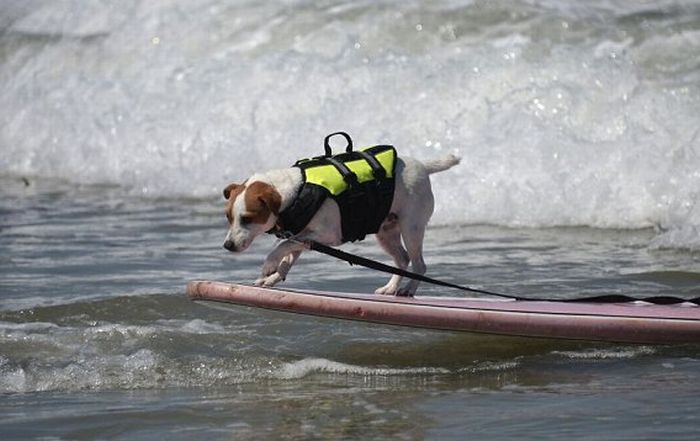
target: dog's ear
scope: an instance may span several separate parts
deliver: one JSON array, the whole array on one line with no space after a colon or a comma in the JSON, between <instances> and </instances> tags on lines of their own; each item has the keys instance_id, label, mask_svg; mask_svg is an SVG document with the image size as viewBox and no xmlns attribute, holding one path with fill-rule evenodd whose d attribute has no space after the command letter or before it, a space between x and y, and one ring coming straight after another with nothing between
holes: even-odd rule
<instances>
[{"instance_id":1,"label":"dog's ear","mask_svg":"<svg viewBox=\"0 0 700 441\"><path fill-rule=\"evenodd\" d=\"M277 216L279 214L279 210L281 206L281 197L279 193L270 185L264 184L264 186L259 194L258 198L273 214Z\"/></svg>"},{"instance_id":2,"label":"dog's ear","mask_svg":"<svg viewBox=\"0 0 700 441\"><path fill-rule=\"evenodd\" d=\"M225 198L225 199L229 199L229 197L232 191L241 186L240 184L232 183L225 188L224 187L223 194Z\"/></svg>"}]
</instances>

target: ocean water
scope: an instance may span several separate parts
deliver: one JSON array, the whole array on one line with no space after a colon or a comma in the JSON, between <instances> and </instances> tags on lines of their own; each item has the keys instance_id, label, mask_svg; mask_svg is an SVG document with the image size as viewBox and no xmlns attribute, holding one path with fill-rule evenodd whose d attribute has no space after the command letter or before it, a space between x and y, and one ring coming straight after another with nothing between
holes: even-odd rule
<instances>
[{"instance_id":1,"label":"ocean water","mask_svg":"<svg viewBox=\"0 0 700 441\"><path fill-rule=\"evenodd\" d=\"M0 3L0 435L2 440L173 439L635 439L694 440L700 436L700 345L644 346L524 339L428 331L313 318L242 308L221 311L187 301L183 287L192 278L252 282L275 239L262 237L245 253L236 256L221 248L226 229L221 188L258 170L286 166L298 158L319 154L325 134L339 130L351 132L357 144L394 143L400 154L425 159L456 152L464 161L457 167L432 177L437 206L425 243L429 275L502 292L558 298L603 294L699 296L700 285L700 4L693 1L561 1L329 2L123 1L32 0ZM284 286L309 289L369 291L385 283L385 276L305 253ZM386 259L371 238L343 248L375 259ZM421 294L460 295L422 285Z\"/></svg>"}]
</instances>

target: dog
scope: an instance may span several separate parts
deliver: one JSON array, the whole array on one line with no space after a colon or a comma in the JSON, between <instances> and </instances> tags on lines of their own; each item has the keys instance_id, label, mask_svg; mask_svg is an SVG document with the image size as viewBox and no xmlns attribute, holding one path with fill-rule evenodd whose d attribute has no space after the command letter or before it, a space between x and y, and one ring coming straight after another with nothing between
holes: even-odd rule
<instances>
[{"instance_id":1,"label":"dog","mask_svg":"<svg viewBox=\"0 0 700 441\"><path fill-rule=\"evenodd\" d=\"M434 200L429 175L449 169L460 162L460 158L452 155L423 163L408 157L397 157L395 164L395 183L390 208L376 233L377 242L392 257L397 268L406 269L410 263L414 272L423 275L426 271L422 248L425 230L434 208ZM297 166L255 174L240 184L232 183L222 191L226 200L225 212L230 226L223 247L232 252L244 252L258 235L275 230L281 212L287 208L297 195L303 183L302 172ZM312 240L330 246L343 244L343 236L339 206L333 198L326 198L306 226L297 234L278 243L266 258L259 278L253 283L257 286L271 287L284 280L292 266L306 247L303 241ZM406 296L413 296L419 284L417 280L411 280L401 288L402 277L394 274L387 284L375 290L375 294Z\"/></svg>"}]
</instances>

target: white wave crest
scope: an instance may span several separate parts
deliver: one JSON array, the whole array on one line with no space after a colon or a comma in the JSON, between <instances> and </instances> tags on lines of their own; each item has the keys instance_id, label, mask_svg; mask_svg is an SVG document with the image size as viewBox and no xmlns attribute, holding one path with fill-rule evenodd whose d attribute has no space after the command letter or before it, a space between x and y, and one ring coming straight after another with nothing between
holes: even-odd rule
<instances>
[{"instance_id":1,"label":"white wave crest","mask_svg":"<svg viewBox=\"0 0 700 441\"><path fill-rule=\"evenodd\" d=\"M306 358L298 361L283 364L275 373L275 377L282 379L299 379L315 373L321 373L342 374L366 376L386 376L409 375L426 375L445 374L450 372L446 369L442 368L421 367L413 368L390 368L358 366L342 363L320 358Z\"/></svg>"},{"instance_id":2,"label":"white wave crest","mask_svg":"<svg viewBox=\"0 0 700 441\"><path fill-rule=\"evenodd\" d=\"M235 2L163 1L134 8L131 2L81 2L64 0L12 11L14 22L0 40L9 49L0 69L0 108L13 110L0 114L0 173L53 176L81 182L118 182L141 195L219 196L221 187L263 169L287 166L297 159L320 153L322 136L341 128L354 134L357 144L394 143L402 154L424 159L455 152L464 157L461 166L434 177L437 223L484 223L512 226L589 226L607 228L661 228L660 247L699 249L697 232L700 227L700 153L698 65L700 50L695 31L658 29L652 23L631 25L619 34L620 20L637 7L613 4L570 6L556 2L539 6L524 1L505 5L466 1L426 7L419 2L359 3L342 7L268 2L255 6ZM511 20L521 9L523 20Z\"/></svg>"}]
</instances>

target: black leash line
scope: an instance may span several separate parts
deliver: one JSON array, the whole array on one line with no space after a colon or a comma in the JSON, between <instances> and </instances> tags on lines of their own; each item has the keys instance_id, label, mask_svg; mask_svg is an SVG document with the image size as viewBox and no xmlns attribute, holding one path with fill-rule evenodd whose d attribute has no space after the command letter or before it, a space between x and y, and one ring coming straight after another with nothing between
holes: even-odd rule
<instances>
[{"instance_id":1,"label":"black leash line","mask_svg":"<svg viewBox=\"0 0 700 441\"><path fill-rule=\"evenodd\" d=\"M327 246L315 241L307 241L303 243L308 245L310 249L339 259L347 262L351 265L360 265L372 269L405 277L433 284L476 293L511 299L520 299L513 296L479 289L455 284L431 278L427 276L405 270L376 261L355 255Z\"/></svg>"},{"instance_id":2,"label":"black leash line","mask_svg":"<svg viewBox=\"0 0 700 441\"><path fill-rule=\"evenodd\" d=\"M570 299L552 299L525 297L494 292L451 283L432 278L424 275L405 270L336 249L312 240L299 240L290 238L288 239L304 245L310 249L336 258L347 262L351 265L357 265L376 270L397 275L432 284L480 294L521 301L553 301L575 303L623 303L641 301L661 305L679 304L686 302L693 303L700 306L700 297L686 299L670 296L656 296L640 298L624 295L604 295Z\"/></svg>"}]
</instances>

